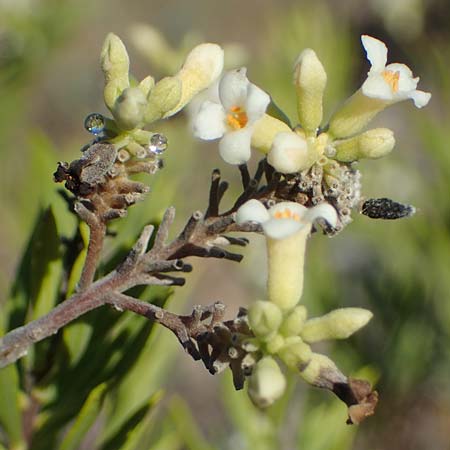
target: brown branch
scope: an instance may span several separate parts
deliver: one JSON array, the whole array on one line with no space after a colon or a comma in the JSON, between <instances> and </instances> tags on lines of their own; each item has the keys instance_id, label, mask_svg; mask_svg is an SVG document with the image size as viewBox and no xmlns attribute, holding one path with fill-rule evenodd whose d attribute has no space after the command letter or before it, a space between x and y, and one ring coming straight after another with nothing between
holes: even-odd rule
<instances>
[{"instance_id":1,"label":"brown branch","mask_svg":"<svg viewBox=\"0 0 450 450\"><path fill-rule=\"evenodd\" d=\"M90 231L88 248L81 276L78 285L78 291L85 291L93 282L98 263L100 258L106 232L106 226L104 222L99 219L97 215L90 211L80 202L76 202L74 206L75 211L83 221L85 221L88 226Z\"/></svg>"}]
</instances>

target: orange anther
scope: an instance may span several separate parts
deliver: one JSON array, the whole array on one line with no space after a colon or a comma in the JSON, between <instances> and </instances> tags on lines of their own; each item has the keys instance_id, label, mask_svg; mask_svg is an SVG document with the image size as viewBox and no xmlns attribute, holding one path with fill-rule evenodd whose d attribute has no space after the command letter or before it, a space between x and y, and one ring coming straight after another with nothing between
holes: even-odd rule
<instances>
[{"instance_id":1,"label":"orange anther","mask_svg":"<svg viewBox=\"0 0 450 450\"><path fill-rule=\"evenodd\" d=\"M393 72L388 70L384 70L386 71L383 71L382 75L384 79L389 85L394 93L398 91L399 80L400 76L400 72L399 71Z\"/></svg>"}]
</instances>

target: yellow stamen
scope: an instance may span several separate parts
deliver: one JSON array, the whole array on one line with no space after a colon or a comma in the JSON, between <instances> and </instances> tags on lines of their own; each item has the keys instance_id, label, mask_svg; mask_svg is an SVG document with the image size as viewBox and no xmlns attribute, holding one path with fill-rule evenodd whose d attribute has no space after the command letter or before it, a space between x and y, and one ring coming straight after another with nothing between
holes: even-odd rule
<instances>
[{"instance_id":1,"label":"yellow stamen","mask_svg":"<svg viewBox=\"0 0 450 450\"><path fill-rule=\"evenodd\" d=\"M300 217L297 213L293 213L292 211L287 208L285 209L280 211L276 211L274 214L274 218L277 219L291 219L296 221L300 221Z\"/></svg>"},{"instance_id":2,"label":"yellow stamen","mask_svg":"<svg viewBox=\"0 0 450 450\"><path fill-rule=\"evenodd\" d=\"M384 79L391 88L394 93L398 91L398 89L400 73L399 71L394 72L387 70L386 70L382 72L382 75Z\"/></svg>"},{"instance_id":3,"label":"yellow stamen","mask_svg":"<svg viewBox=\"0 0 450 450\"><path fill-rule=\"evenodd\" d=\"M238 130L245 127L248 121L248 118L246 113L241 107L237 106L230 107L230 113L228 113L226 119L229 126L234 130Z\"/></svg>"}]
</instances>

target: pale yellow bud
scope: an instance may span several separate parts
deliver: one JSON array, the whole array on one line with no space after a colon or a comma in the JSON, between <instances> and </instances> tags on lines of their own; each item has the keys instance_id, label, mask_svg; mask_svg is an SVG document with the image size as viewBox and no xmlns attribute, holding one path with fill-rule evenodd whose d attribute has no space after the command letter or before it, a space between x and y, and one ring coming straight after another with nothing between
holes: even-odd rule
<instances>
[{"instance_id":1,"label":"pale yellow bud","mask_svg":"<svg viewBox=\"0 0 450 450\"><path fill-rule=\"evenodd\" d=\"M285 123L267 114L265 114L262 118L257 121L254 125L251 143L252 147L256 149L265 154L267 154L270 150L275 137L279 132L290 132L291 130L289 126Z\"/></svg>"},{"instance_id":2,"label":"pale yellow bud","mask_svg":"<svg viewBox=\"0 0 450 450\"><path fill-rule=\"evenodd\" d=\"M310 133L315 133L322 120L323 112L323 95L327 80L327 76L324 68L314 51L310 49L305 49L299 56L294 66L294 82L297 94L297 105L299 121L303 129Z\"/></svg>"},{"instance_id":3,"label":"pale yellow bud","mask_svg":"<svg viewBox=\"0 0 450 450\"><path fill-rule=\"evenodd\" d=\"M104 42L101 52L101 66L104 73L106 82L110 81L117 78L128 78L129 64L129 59L127 51L123 43L119 37L113 33L109 33Z\"/></svg>"},{"instance_id":4,"label":"pale yellow bud","mask_svg":"<svg viewBox=\"0 0 450 450\"><path fill-rule=\"evenodd\" d=\"M109 33L106 38L101 53L101 65L105 78L104 99L107 106L111 111L117 98L119 97L123 90L129 87L129 79L128 75L129 69L129 57L126 49L119 37L112 33Z\"/></svg>"},{"instance_id":5,"label":"pale yellow bud","mask_svg":"<svg viewBox=\"0 0 450 450\"><path fill-rule=\"evenodd\" d=\"M291 369L298 368L299 365L307 363L310 360L312 353L310 346L304 342L303 342L301 338L297 336L292 336L285 339L285 345L278 351L278 355L283 362Z\"/></svg>"},{"instance_id":6,"label":"pale yellow bud","mask_svg":"<svg viewBox=\"0 0 450 450\"><path fill-rule=\"evenodd\" d=\"M124 130L131 130L135 128L143 122L144 113L147 103L145 94L138 88L126 88L117 99L114 105L112 112L119 127Z\"/></svg>"},{"instance_id":7,"label":"pale yellow bud","mask_svg":"<svg viewBox=\"0 0 450 450\"><path fill-rule=\"evenodd\" d=\"M286 380L278 365L274 359L270 357L264 357L255 366L248 382L248 393L250 398L255 405L260 408L265 408L271 405L283 395L286 387Z\"/></svg>"},{"instance_id":8,"label":"pale yellow bud","mask_svg":"<svg viewBox=\"0 0 450 450\"><path fill-rule=\"evenodd\" d=\"M272 337L275 335L282 321L282 312L278 306L268 301L256 301L249 306L248 313L249 325L256 336L265 339Z\"/></svg>"},{"instance_id":9,"label":"pale yellow bud","mask_svg":"<svg viewBox=\"0 0 450 450\"><path fill-rule=\"evenodd\" d=\"M280 333L285 336L298 336L302 329L306 320L307 316L307 309L302 305L296 307L285 317L281 326L280 327Z\"/></svg>"},{"instance_id":10,"label":"pale yellow bud","mask_svg":"<svg viewBox=\"0 0 450 450\"><path fill-rule=\"evenodd\" d=\"M392 103L390 101L367 97L363 93L360 89L350 97L342 107L332 117L330 121L328 133L334 138L343 138L351 136L359 132L366 127L371 120L380 112Z\"/></svg>"},{"instance_id":11,"label":"pale yellow bud","mask_svg":"<svg viewBox=\"0 0 450 450\"><path fill-rule=\"evenodd\" d=\"M321 317L310 319L306 321L300 335L302 339L309 343L313 343L318 341L334 339L345 339L367 324L373 315L370 311L360 308L341 308L333 311Z\"/></svg>"},{"instance_id":12,"label":"pale yellow bud","mask_svg":"<svg viewBox=\"0 0 450 450\"><path fill-rule=\"evenodd\" d=\"M180 101L182 88L180 80L174 77L166 77L159 81L151 90L148 97L148 104L146 109L144 118L146 123L151 123L160 119Z\"/></svg>"},{"instance_id":13,"label":"pale yellow bud","mask_svg":"<svg viewBox=\"0 0 450 450\"><path fill-rule=\"evenodd\" d=\"M224 55L223 49L218 45L210 43L203 43L194 48L188 55L182 68L175 76L181 83L182 90L180 99L177 104L165 113L163 117L170 117L180 110L197 94L211 85L220 75L223 69Z\"/></svg>"},{"instance_id":14,"label":"pale yellow bud","mask_svg":"<svg viewBox=\"0 0 450 450\"><path fill-rule=\"evenodd\" d=\"M335 142L334 146L336 150L336 154L334 158L339 161L346 162L350 162L365 158L375 159L380 158L390 153L393 149L395 145L395 140L393 132L391 130L384 128L378 128L376 129L372 129L351 138Z\"/></svg>"}]
</instances>

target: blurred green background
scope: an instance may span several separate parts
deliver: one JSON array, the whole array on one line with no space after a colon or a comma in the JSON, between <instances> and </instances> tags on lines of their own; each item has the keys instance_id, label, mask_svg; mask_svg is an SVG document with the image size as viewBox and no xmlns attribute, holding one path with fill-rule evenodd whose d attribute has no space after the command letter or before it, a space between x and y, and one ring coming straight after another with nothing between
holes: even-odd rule
<instances>
[{"instance_id":1,"label":"blurred green background","mask_svg":"<svg viewBox=\"0 0 450 450\"><path fill-rule=\"evenodd\" d=\"M373 124L393 128L398 143L390 158L360 163L365 197L389 197L418 207L415 217L395 222L372 221L356 214L354 222L334 239L316 236L309 243L304 301L313 315L341 306L363 306L376 314L370 324L351 340L323 348L347 374L376 380L381 399L376 415L357 427L346 426L346 407L330 394L307 387L293 376L287 396L265 414L254 409L243 392L233 393L229 375L213 377L184 353L169 332L151 326L142 318L107 310L94 311L39 346L17 365L0 371L0 447L19 449L298 449L317 450L372 449L450 449L450 176L449 129L450 71L450 5L447 0L293 1L270 0L214 2L207 0L122 1L0 0L0 126L2 170L0 197L3 212L0 227L0 332L42 314L59 301L60 286L74 283L82 256L76 260L61 247L60 234L78 248L82 235L57 192L51 176L59 160L73 160L90 137L83 128L84 117L91 112L106 112L102 99L103 82L97 58L106 32L115 31L127 44L135 77L164 76L179 64L191 45L206 40L229 46L229 64L246 64L249 78L271 94L279 106L295 119L291 70L297 54L306 47L314 48L329 74L325 111L328 115L363 82L368 65L358 36L368 33L385 41L389 49L389 61L406 62L421 79L419 87L434 94L425 110L416 110L411 102L403 102L382 113ZM220 160L215 146L191 139L186 115L180 115L154 130L167 134L170 144L165 160L166 167L149 181L153 192L143 204L135 206L127 219L115 225L118 236L107 241L102 271L122 254L145 223L158 222L166 206L172 204L178 208L174 234L191 211L205 208L210 170L221 166L224 177L235 183L227 199L238 193L238 175ZM221 300L230 305L228 313L264 294L265 269L263 240L256 236L242 263L197 260L186 287L171 293L150 288L136 294L176 311L188 312L193 304ZM159 29L176 51L166 60L155 61L135 45L136 24L149 24Z\"/></svg>"}]
</instances>

